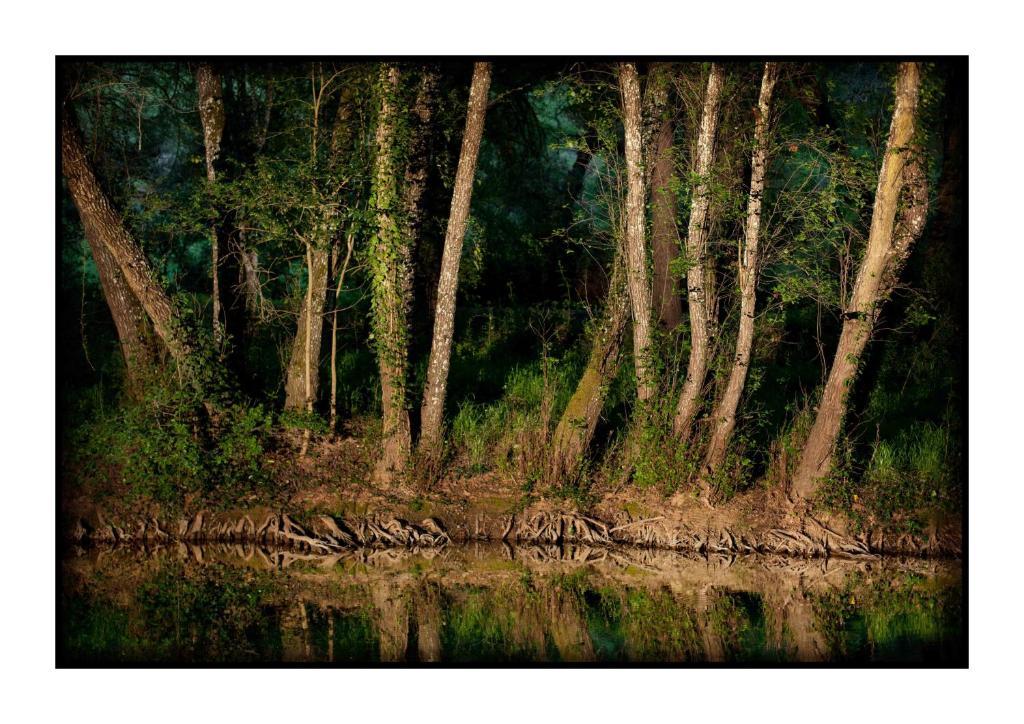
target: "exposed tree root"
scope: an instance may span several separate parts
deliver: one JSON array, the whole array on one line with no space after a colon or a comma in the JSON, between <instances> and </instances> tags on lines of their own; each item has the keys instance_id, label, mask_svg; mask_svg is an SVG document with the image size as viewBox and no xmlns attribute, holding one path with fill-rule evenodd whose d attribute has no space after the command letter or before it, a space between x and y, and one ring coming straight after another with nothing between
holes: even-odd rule
<instances>
[{"instance_id":1,"label":"exposed tree root","mask_svg":"<svg viewBox=\"0 0 1024 724\"><path fill-rule=\"evenodd\" d=\"M428 518L415 525L397 518L365 518L353 523L323 515L315 517L308 530L286 514L270 513L258 527L250 515L234 516L216 515L200 510L190 518L180 518L170 535L156 519L141 520L136 526L121 527L108 522L100 512L93 523L84 519L76 520L70 532L70 538L77 543L129 544L133 543L156 544L253 543L274 548L311 554L316 557L328 556L343 550L358 548L414 547L418 548L442 546L451 543L451 538L438 521Z\"/></svg>"},{"instance_id":2,"label":"exposed tree root","mask_svg":"<svg viewBox=\"0 0 1024 724\"><path fill-rule=\"evenodd\" d=\"M585 546L595 549L625 546L676 551L707 557L764 554L806 558L872 558L883 554L920 557L954 557L960 555L960 541L955 532L931 530L924 536L886 536L880 531L867 531L855 536L841 532L826 522L809 515L792 518L779 527L759 530L734 525L702 526L667 519L663 516L633 519L624 513L612 523L575 512L538 510L490 519L479 514L459 527L459 540L492 540L531 546ZM67 534L75 543L133 544L209 543L254 544L268 550L280 550L319 558L357 549L426 549L442 547L454 541L440 521L429 517L415 524L393 516L372 516L348 520L320 514L302 525L285 513L267 513L258 526L251 515L227 515L200 511L190 517L164 524L152 517L121 526L97 514L93 520L76 519Z\"/></svg>"}]
</instances>

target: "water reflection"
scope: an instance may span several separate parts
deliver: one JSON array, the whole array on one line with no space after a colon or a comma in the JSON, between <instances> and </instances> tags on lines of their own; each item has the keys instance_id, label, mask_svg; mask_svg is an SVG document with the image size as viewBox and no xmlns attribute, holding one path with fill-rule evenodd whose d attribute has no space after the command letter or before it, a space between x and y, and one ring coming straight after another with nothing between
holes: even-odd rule
<instances>
[{"instance_id":1,"label":"water reflection","mask_svg":"<svg viewBox=\"0 0 1024 724\"><path fill-rule=\"evenodd\" d=\"M549 662L892 662L959 663L964 653L958 562L804 560L764 557L689 558L677 553L639 549L468 545L426 550L356 550L333 556L312 556L240 545L180 546L157 548L75 549L64 561L59 637L67 663L165 662L478 663Z\"/></svg>"}]
</instances>

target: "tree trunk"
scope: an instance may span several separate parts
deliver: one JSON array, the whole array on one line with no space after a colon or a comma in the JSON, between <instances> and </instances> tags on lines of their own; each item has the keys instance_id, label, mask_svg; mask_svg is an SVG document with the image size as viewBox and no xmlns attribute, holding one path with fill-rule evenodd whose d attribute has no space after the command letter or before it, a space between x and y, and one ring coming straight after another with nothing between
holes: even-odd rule
<instances>
[{"instance_id":1,"label":"tree trunk","mask_svg":"<svg viewBox=\"0 0 1024 724\"><path fill-rule=\"evenodd\" d=\"M799 465L792 482L791 494L796 499L807 499L816 492L818 482L830 473L835 445L846 413L848 397L863 352L869 339L882 304L894 285L912 245L923 229L927 211L927 191L925 174L912 144L920 81L919 63L900 63L896 81L896 102L878 182L866 252L858 271L850 302L845 311L842 332L813 426L804 445ZM903 203L900 219L896 225L896 214L902 195Z\"/></svg>"},{"instance_id":2,"label":"tree trunk","mask_svg":"<svg viewBox=\"0 0 1024 724\"><path fill-rule=\"evenodd\" d=\"M265 304L260 287L256 251L247 250L244 237L234 213L215 205L216 219L211 230L211 260L212 282L211 300L213 340L223 354L225 340L230 332L235 343L230 352L238 372L244 376L244 370L239 358L251 317L263 318L265 311ZM198 98L198 108L203 133L207 179L211 188L221 174L218 161L226 155L230 137L221 75L213 65L205 63L198 66L195 72Z\"/></svg>"},{"instance_id":3,"label":"tree trunk","mask_svg":"<svg viewBox=\"0 0 1024 724\"><path fill-rule=\"evenodd\" d=\"M211 186L216 180L215 161L219 155L225 123L225 115L220 77L210 64L199 64L196 73L198 95L198 109L203 130L207 179ZM212 323L214 342L219 346L223 340L224 332L221 317L221 302L219 285L220 225L215 223L211 236L211 259L212 281L211 303L212 309Z\"/></svg>"},{"instance_id":4,"label":"tree trunk","mask_svg":"<svg viewBox=\"0 0 1024 724\"><path fill-rule=\"evenodd\" d=\"M691 349L686 377L677 406L673 427L675 435L682 441L689 439L699 408L709 361L712 317L710 308L712 303L710 291L711 280L707 278L708 215L710 203L710 180L724 74L720 65L715 63L711 67L707 86L693 167L696 181L693 191L686 246L688 306L690 319Z\"/></svg>"},{"instance_id":5,"label":"tree trunk","mask_svg":"<svg viewBox=\"0 0 1024 724\"><path fill-rule=\"evenodd\" d=\"M468 104L466 125L457 170L444 246L435 315L434 332L421 413L421 436L418 450L427 458L436 462L441 447L443 414L450 362L458 284L458 273L464 237L470 209L474 177L484 126L491 76L490 63L475 62Z\"/></svg>"},{"instance_id":6,"label":"tree trunk","mask_svg":"<svg viewBox=\"0 0 1024 724\"><path fill-rule=\"evenodd\" d=\"M419 240L423 219L423 195L425 191L429 174L429 136L434 100L438 82L437 72L426 66L422 71L415 101L412 110L415 116L415 127L411 130L403 194L403 206L405 210L406 237L415 246Z\"/></svg>"},{"instance_id":7,"label":"tree trunk","mask_svg":"<svg viewBox=\"0 0 1024 724\"><path fill-rule=\"evenodd\" d=\"M99 234L101 233L94 225L92 219L78 209L83 221L84 232L96 266L104 296L113 317L125 366L129 394L135 394L139 392L147 371L156 362L156 352L150 324L144 310L130 289L124 277Z\"/></svg>"},{"instance_id":8,"label":"tree trunk","mask_svg":"<svg viewBox=\"0 0 1024 724\"><path fill-rule=\"evenodd\" d=\"M397 95L399 88L399 68L385 63L381 68L379 81L381 101L375 136L376 154L373 184L373 199L376 207L377 233L372 242L370 266L372 289L373 331L378 358L382 398L382 454L375 471L377 482L388 483L407 466L411 444L409 415L406 406L406 374L408 354L407 321L411 281L410 247L399 226L399 200L395 162Z\"/></svg>"},{"instance_id":9,"label":"tree trunk","mask_svg":"<svg viewBox=\"0 0 1024 724\"><path fill-rule=\"evenodd\" d=\"M319 395L319 375L324 313L330 276L332 242L336 232L338 216L338 189L333 188L326 190L315 187L312 192L321 201L316 212L320 217L306 242L307 278L307 289L300 312L286 375L285 393L285 409L311 411ZM331 171L348 147L352 135L350 125L352 109L350 89L341 98L332 129L328 166ZM314 158L317 131L314 122ZM318 114L319 104L318 100L314 105L314 113Z\"/></svg>"},{"instance_id":10,"label":"tree trunk","mask_svg":"<svg viewBox=\"0 0 1024 724\"><path fill-rule=\"evenodd\" d=\"M668 101L669 75L665 64L658 64L652 68L649 93L651 100L651 121L654 125L649 155L649 166L651 170L651 238L653 269L653 306L663 327L671 331L680 325L682 316L681 303L677 284L670 269L678 255L679 241L676 222L677 195L675 190L674 157L674 124Z\"/></svg>"},{"instance_id":11,"label":"tree trunk","mask_svg":"<svg viewBox=\"0 0 1024 724\"><path fill-rule=\"evenodd\" d=\"M713 430L705 461L705 476L713 476L723 461L735 426L736 416L748 372L755 328L756 292L759 264L759 237L764 184L767 167L769 118L773 91L778 75L778 63L765 63L756 115L754 141L751 164L751 178L744 238L739 250L739 284L741 296L741 306L734 361L727 385L712 415Z\"/></svg>"},{"instance_id":12,"label":"tree trunk","mask_svg":"<svg viewBox=\"0 0 1024 724\"><path fill-rule=\"evenodd\" d=\"M330 252L323 234L317 234L317 240L307 251L307 287L300 313L287 371L285 390L286 394L285 410L308 410L317 399L319 387L319 365L323 324L323 313L326 301L330 261Z\"/></svg>"},{"instance_id":13,"label":"tree trunk","mask_svg":"<svg viewBox=\"0 0 1024 724\"><path fill-rule=\"evenodd\" d=\"M332 332L330 365L331 373L330 408L330 431L335 432L337 421L337 351L338 307L346 273L352 256L354 245L354 231L350 231L347 238L346 254L339 273L335 292L334 307L332 314Z\"/></svg>"},{"instance_id":14,"label":"tree trunk","mask_svg":"<svg viewBox=\"0 0 1024 724\"><path fill-rule=\"evenodd\" d=\"M148 316L157 334L167 348L186 380L198 388L201 384L198 360L171 300L162 287L144 254L126 228L121 218L102 189L87 158L80 135L65 111L61 129L61 149L62 169L71 195L87 230L91 237L102 243L129 288ZM106 263L105 255L101 254L97 257L100 263Z\"/></svg>"},{"instance_id":15,"label":"tree trunk","mask_svg":"<svg viewBox=\"0 0 1024 724\"><path fill-rule=\"evenodd\" d=\"M607 391L619 368L622 343L629 315L629 297L626 289L624 263L621 254L616 254L606 303L600 324L596 331L589 360L581 378L561 417L554 433L549 471L549 482L556 483L578 471L593 437L607 395Z\"/></svg>"},{"instance_id":16,"label":"tree trunk","mask_svg":"<svg viewBox=\"0 0 1024 724\"><path fill-rule=\"evenodd\" d=\"M619 81L625 136L625 155L627 174L625 254L627 284L633 320L633 344L636 369L638 401L643 405L653 394L654 384L651 354L651 293L645 241L645 202L642 154L640 85L635 63L620 63L619 68Z\"/></svg>"}]
</instances>

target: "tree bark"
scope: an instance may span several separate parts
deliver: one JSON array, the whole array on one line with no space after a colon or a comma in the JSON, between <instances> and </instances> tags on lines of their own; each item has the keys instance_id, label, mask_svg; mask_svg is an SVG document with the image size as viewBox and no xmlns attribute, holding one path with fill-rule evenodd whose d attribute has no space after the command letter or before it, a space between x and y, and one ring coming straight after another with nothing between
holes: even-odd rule
<instances>
[{"instance_id":1,"label":"tree bark","mask_svg":"<svg viewBox=\"0 0 1024 724\"><path fill-rule=\"evenodd\" d=\"M219 157L225 122L225 115L220 76L210 64L199 64L196 73L196 78L199 102L198 109L203 130L207 179L210 185L216 182L215 160ZM211 254L212 288L211 296L213 337L215 344L220 345L223 340L224 332L221 317L221 304L219 279L220 249L221 226L215 223L211 236Z\"/></svg>"},{"instance_id":2,"label":"tree bark","mask_svg":"<svg viewBox=\"0 0 1024 724\"><path fill-rule=\"evenodd\" d=\"M678 256L679 242L676 220L677 196L675 189L674 156L674 122L669 106L669 75L665 64L657 64L652 68L649 93L651 100L651 121L654 125L649 154L649 165L651 169L651 238L653 269L653 306L663 327L668 330L676 329L682 320L681 302L677 284L670 267Z\"/></svg>"},{"instance_id":3,"label":"tree bark","mask_svg":"<svg viewBox=\"0 0 1024 724\"><path fill-rule=\"evenodd\" d=\"M764 186L768 157L768 135L772 96L778 75L778 63L768 62L764 68L755 121L754 145L751 162L751 178L744 238L739 250L739 284L741 296L740 318L734 360L727 385L712 415L713 429L705 461L704 476L713 476L723 461L735 426L736 416L748 373L755 328L756 293L759 265L759 237Z\"/></svg>"},{"instance_id":4,"label":"tree bark","mask_svg":"<svg viewBox=\"0 0 1024 724\"><path fill-rule=\"evenodd\" d=\"M172 302L162 287L141 249L128 231L119 215L102 189L85 152L80 135L65 110L61 130L61 150L62 170L72 197L85 226L92 238L101 241L111 260L121 274L127 286L145 311L155 330L188 382L198 388L201 384L199 363ZM97 256L100 262L106 264L106 258L102 253Z\"/></svg>"},{"instance_id":5,"label":"tree bark","mask_svg":"<svg viewBox=\"0 0 1024 724\"><path fill-rule=\"evenodd\" d=\"M423 196L426 189L429 172L429 134L438 79L437 72L426 66L422 71L415 101L412 110L415 117L415 125L411 131L403 194L403 206L405 210L406 236L414 246L418 244L423 220Z\"/></svg>"},{"instance_id":6,"label":"tree bark","mask_svg":"<svg viewBox=\"0 0 1024 724\"><path fill-rule=\"evenodd\" d=\"M371 260L373 326L380 374L382 401L382 455L374 471L377 482L388 483L407 466L411 445L410 421L406 403L406 375L408 355L407 322L411 282L410 247L399 226L400 205L395 164L397 93L399 88L400 72L395 65L385 64L381 66L379 82L381 101L375 136L376 154L373 184L373 200L376 208L377 233L372 241Z\"/></svg>"},{"instance_id":7,"label":"tree bark","mask_svg":"<svg viewBox=\"0 0 1024 724\"><path fill-rule=\"evenodd\" d=\"M645 404L655 391L651 355L651 292L645 240L645 198L642 157L640 85L635 63L620 63L619 68L619 81L625 137L625 155L627 174L625 254L627 284L633 320L633 345L636 369L638 402Z\"/></svg>"},{"instance_id":8,"label":"tree bark","mask_svg":"<svg viewBox=\"0 0 1024 724\"><path fill-rule=\"evenodd\" d=\"M626 288L623 255L616 253L605 308L593 341L591 353L585 370L557 425L552 442L551 460L548 474L550 482L556 483L578 471L593 437L607 395L607 391L619 368L622 344L630 310L630 301Z\"/></svg>"},{"instance_id":9,"label":"tree bark","mask_svg":"<svg viewBox=\"0 0 1024 724\"><path fill-rule=\"evenodd\" d=\"M225 341L230 332L236 345L229 351L237 370L244 378L244 371L239 358L252 317L261 318L265 315L265 304L260 286L257 255L255 251L247 249L243 232L235 214L217 205L214 197L216 219L211 228L211 253L212 289L211 295L212 327L214 342L223 354ZM204 63L198 66L195 73L198 99L198 110L203 131L207 182L211 186L223 178L220 160L230 152L231 130L227 123L223 80L215 65ZM235 128L234 141L239 144L239 135Z\"/></svg>"},{"instance_id":10,"label":"tree bark","mask_svg":"<svg viewBox=\"0 0 1024 724\"><path fill-rule=\"evenodd\" d=\"M307 289L300 312L288 367L285 388L285 410L306 410L317 400L319 386L319 366L324 310L327 291L330 261L330 252L323 234L317 234L317 240L307 251Z\"/></svg>"},{"instance_id":11,"label":"tree bark","mask_svg":"<svg viewBox=\"0 0 1024 724\"><path fill-rule=\"evenodd\" d=\"M859 268L850 301L845 311L842 332L813 426L803 448L799 465L792 481L791 494L797 500L810 498L816 491L819 481L831 471L834 450L847 408L848 398L862 354L868 342L882 304L893 288L913 244L922 231L927 213L927 190L925 174L917 151L912 147L920 82L919 63L900 63L896 80L896 102L878 182L866 252ZM898 225L895 218L902 197L903 204Z\"/></svg>"},{"instance_id":12,"label":"tree bark","mask_svg":"<svg viewBox=\"0 0 1024 724\"><path fill-rule=\"evenodd\" d=\"M427 459L436 460L441 448L443 416L450 362L458 284L458 274L465 232L469 214L476 166L483 132L491 77L491 63L479 62L475 64L470 90L466 123L454 187L442 258L435 315L434 331L421 412L421 436L418 449Z\"/></svg>"},{"instance_id":13,"label":"tree bark","mask_svg":"<svg viewBox=\"0 0 1024 724\"><path fill-rule=\"evenodd\" d=\"M690 318L691 348L686 378L678 402L673 425L675 435L682 441L688 440L692 431L692 426L698 412L709 360L712 331L711 297L709 288L712 280L707 278L708 215L710 204L710 180L724 74L720 65L716 63L711 66L706 92L693 167L696 180L693 191L686 246L688 305Z\"/></svg>"},{"instance_id":14,"label":"tree bark","mask_svg":"<svg viewBox=\"0 0 1024 724\"><path fill-rule=\"evenodd\" d=\"M102 231L96 228L91 217L79 210L86 239L96 265L104 296L114 321L125 366L129 394L135 394L139 392L147 372L156 361L155 341L152 337L152 330L145 311L134 295L100 235Z\"/></svg>"}]
</instances>

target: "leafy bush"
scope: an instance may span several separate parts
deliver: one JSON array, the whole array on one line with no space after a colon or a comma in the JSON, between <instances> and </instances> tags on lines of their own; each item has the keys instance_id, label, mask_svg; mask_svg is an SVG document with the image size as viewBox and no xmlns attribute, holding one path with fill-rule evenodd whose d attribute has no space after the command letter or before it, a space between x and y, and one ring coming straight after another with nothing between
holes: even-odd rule
<instances>
[{"instance_id":1,"label":"leafy bush","mask_svg":"<svg viewBox=\"0 0 1024 724\"><path fill-rule=\"evenodd\" d=\"M69 434L72 462L80 482L99 493L118 493L118 482L126 486L129 498L153 500L164 504L179 505L187 494L200 494L214 498L248 493L257 489L267 481L262 466L265 444L271 428L272 417L260 406L228 405L213 418L191 392L171 382L152 382L137 400L126 400L112 408L100 407Z\"/></svg>"}]
</instances>

